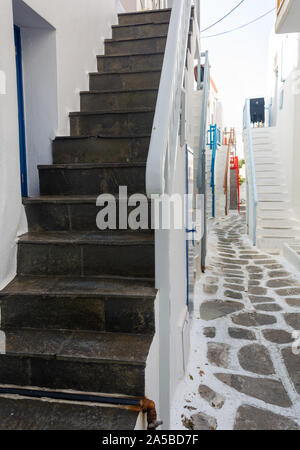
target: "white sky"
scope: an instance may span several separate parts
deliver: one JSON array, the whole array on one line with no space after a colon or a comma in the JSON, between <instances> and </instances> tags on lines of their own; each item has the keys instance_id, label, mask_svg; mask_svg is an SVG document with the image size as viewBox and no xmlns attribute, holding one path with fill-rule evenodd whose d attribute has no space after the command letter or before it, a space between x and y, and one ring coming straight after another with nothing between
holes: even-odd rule
<instances>
[{"instance_id":1,"label":"white sky","mask_svg":"<svg viewBox=\"0 0 300 450\"><path fill-rule=\"evenodd\" d=\"M243 106L246 98L265 96L267 76L268 60L269 38L275 22L276 11L273 13L248 27L230 34L208 39L202 39L202 51L209 50L212 75L219 91L219 97L223 104L224 114L224 125L228 127L233 126L240 130L242 121ZM246 0L243 4L227 18L213 28L203 33L203 36L214 34L235 28L252 20L270 10L277 5L277 0ZM201 0L201 30L215 22L238 4L240 0Z\"/></svg>"}]
</instances>

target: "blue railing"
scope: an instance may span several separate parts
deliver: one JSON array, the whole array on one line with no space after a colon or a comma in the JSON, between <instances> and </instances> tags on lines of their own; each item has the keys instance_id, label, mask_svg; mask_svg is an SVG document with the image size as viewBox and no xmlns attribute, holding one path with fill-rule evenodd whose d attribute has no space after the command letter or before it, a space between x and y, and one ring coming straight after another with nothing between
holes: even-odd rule
<instances>
[{"instance_id":1,"label":"blue railing","mask_svg":"<svg viewBox=\"0 0 300 450\"><path fill-rule=\"evenodd\" d=\"M247 221L248 233L252 239L254 247L257 243L257 211L258 199L256 183L256 178L254 158L253 143L251 127L250 105L250 101L251 100L247 99L245 104L244 111L244 126L245 134L244 139L247 146L247 152L245 152L246 159L247 177Z\"/></svg>"},{"instance_id":2,"label":"blue railing","mask_svg":"<svg viewBox=\"0 0 300 450\"><path fill-rule=\"evenodd\" d=\"M212 216L214 219L216 215L215 212L215 166L217 149L221 144L221 132L217 125L211 125L208 134L209 139L208 142L209 147L212 152L211 167L211 178L212 200Z\"/></svg>"}]
</instances>

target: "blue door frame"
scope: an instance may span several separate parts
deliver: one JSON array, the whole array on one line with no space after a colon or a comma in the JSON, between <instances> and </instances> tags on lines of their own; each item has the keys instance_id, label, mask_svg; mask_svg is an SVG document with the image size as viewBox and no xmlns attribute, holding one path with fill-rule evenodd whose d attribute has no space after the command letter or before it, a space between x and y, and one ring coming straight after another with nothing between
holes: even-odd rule
<instances>
[{"instance_id":1,"label":"blue door frame","mask_svg":"<svg viewBox=\"0 0 300 450\"><path fill-rule=\"evenodd\" d=\"M210 129L208 131L208 140L207 144L212 152L211 167L211 178L212 200L212 217L215 218L216 214L216 210L215 187L215 171L216 155L218 146L221 146L221 132L217 125L210 125Z\"/></svg>"},{"instance_id":2,"label":"blue door frame","mask_svg":"<svg viewBox=\"0 0 300 450\"><path fill-rule=\"evenodd\" d=\"M19 136L20 163L21 189L23 198L28 196L27 172L26 153L25 121L24 108L23 78L22 61L22 54L21 35L20 28L14 25L14 36L15 42L16 60L17 82L18 108Z\"/></svg>"}]
</instances>

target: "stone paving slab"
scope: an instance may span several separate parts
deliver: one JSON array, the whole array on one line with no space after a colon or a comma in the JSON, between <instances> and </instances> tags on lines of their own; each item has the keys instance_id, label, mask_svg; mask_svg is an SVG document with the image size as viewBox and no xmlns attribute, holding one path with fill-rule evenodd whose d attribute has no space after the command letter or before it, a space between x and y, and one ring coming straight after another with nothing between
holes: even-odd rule
<instances>
[{"instance_id":1,"label":"stone paving slab","mask_svg":"<svg viewBox=\"0 0 300 450\"><path fill-rule=\"evenodd\" d=\"M183 381L181 393L175 399L185 407L174 408L173 421L175 429L214 430L300 430L300 274L290 267L283 258L261 252L253 247L245 234L246 230L244 216L233 215L223 220L212 221L208 243L208 257L206 275L199 282L195 299L195 318L192 330L192 346L187 378Z\"/></svg>"},{"instance_id":2,"label":"stone paving slab","mask_svg":"<svg viewBox=\"0 0 300 450\"><path fill-rule=\"evenodd\" d=\"M251 372L255 374L266 375L274 375L275 371L270 355L266 347L258 344L253 344L241 348L238 354L238 357L240 365L245 371Z\"/></svg>"},{"instance_id":3,"label":"stone paving slab","mask_svg":"<svg viewBox=\"0 0 300 450\"><path fill-rule=\"evenodd\" d=\"M297 423L290 419L286 417L270 412L270 411L261 409L246 405L243 405L238 409L235 421L234 430L249 431L278 431L282 430L287 431L292 431L299 430Z\"/></svg>"},{"instance_id":4,"label":"stone paving slab","mask_svg":"<svg viewBox=\"0 0 300 450\"><path fill-rule=\"evenodd\" d=\"M231 374L215 374L216 378L233 389L254 398L262 400L266 403L283 407L289 407L293 405L281 381L279 381L267 378L257 378Z\"/></svg>"}]
</instances>

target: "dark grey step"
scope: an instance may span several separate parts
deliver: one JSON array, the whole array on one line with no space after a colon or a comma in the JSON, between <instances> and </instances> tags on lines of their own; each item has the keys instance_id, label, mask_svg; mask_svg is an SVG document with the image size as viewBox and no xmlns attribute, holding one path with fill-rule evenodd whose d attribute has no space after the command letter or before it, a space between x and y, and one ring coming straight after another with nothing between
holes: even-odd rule
<instances>
[{"instance_id":1,"label":"dark grey step","mask_svg":"<svg viewBox=\"0 0 300 450\"><path fill-rule=\"evenodd\" d=\"M148 232L121 232L114 231L110 233L106 232L90 233L29 233L20 238L18 245L18 264L17 271L19 276L53 276L86 277L109 276L144 278L154 278L154 241L153 234Z\"/></svg>"},{"instance_id":2,"label":"dark grey step","mask_svg":"<svg viewBox=\"0 0 300 450\"><path fill-rule=\"evenodd\" d=\"M18 277L0 294L1 316L1 329L18 328L45 329L110 332L141 334L154 334L155 329L154 320L154 301L156 294L152 281L132 279L104 278L86 278L36 277Z\"/></svg>"},{"instance_id":3,"label":"dark grey step","mask_svg":"<svg viewBox=\"0 0 300 450\"><path fill-rule=\"evenodd\" d=\"M158 10L138 12L126 13L118 15L120 25L133 24L155 23L168 22L170 19L171 13L171 9L161 9L163 10Z\"/></svg>"},{"instance_id":4,"label":"dark grey step","mask_svg":"<svg viewBox=\"0 0 300 450\"><path fill-rule=\"evenodd\" d=\"M156 71L152 70L141 72L119 73L106 73L102 74L97 72L90 74L90 91L106 91L110 92L113 90L119 91L120 90L153 89L158 89L160 81L161 74L161 70Z\"/></svg>"},{"instance_id":5,"label":"dark grey step","mask_svg":"<svg viewBox=\"0 0 300 450\"><path fill-rule=\"evenodd\" d=\"M153 124L154 115L154 111L145 109L140 111L125 112L103 113L92 112L90 113L70 113L70 124L71 136L81 136L122 137L139 137L148 136L151 132Z\"/></svg>"},{"instance_id":6,"label":"dark grey step","mask_svg":"<svg viewBox=\"0 0 300 450\"><path fill-rule=\"evenodd\" d=\"M131 55L143 53L148 54L164 52L166 46L167 36L161 36L163 37L151 38L144 38L128 40L105 40L105 55L121 55L119 54L127 55Z\"/></svg>"},{"instance_id":7,"label":"dark grey step","mask_svg":"<svg viewBox=\"0 0 300 450\"><path fill-rule=\"evenodd\" d=\"M169 21L162 23L152 23L132 25L116 25L111 27L113 32L112 37L117 40L125 39L149 38L161 36L166 36L168 32L169 26Z\"/></svg>"},{"instance_id":8,"label":"dark grey step","mask_svg":"<svg viewBox=\"0 0 300 450\"><path fill-rule=\"evenodd\" d=\"M89 404L81 404L69 402L42 400L25 398L12 396L0 396L0 431L31 431L46 430L53 431L57 430L74 431L83 430L81 431L91 430L95 431L104 430L134 430L136 425L139 413L133 410L101 406Z\"/></svg>"},{"instance_id":9,"label":"dark grey step","mask_svg":"<svg viewBox=\"0 0 300 450\"><path fill-rule=\"evenodd\" d=\"M97 60L98 68L99 73L108 73L106 72L117 73L140 72L158 70L156 71L161 71L163 63L164 57L164 52L160 53L149 54L131 55L103 56L97 56Z\"/></svg>"},{"instance_id":10,"label":"dark grey step","mask_svg":"<svg viewBox=\"0 0 300 450\"><path fill-rule=\"evenodd\" d=\"M139 90L131 91L109 92L95 91L81 92L81 112L86 112L90 111L93 112L107 110L115 111L135 109L141 108L143 110L147 108L154 110L157 101L158 89L152 89L150 90L143 89Z\"/></svg>"},{"instance_id":11,"label":"dark grey step","mask_svg":"<svg viewBox=\"0 0 300 450\"><path fill-rule=\"evenodd\" d=\"M6 385L26 386L87 392L141 396L145 395L145 364L153 336L128 334L106 333L96 333L61 331L31 330L6 330L6 355L0 355L0 383Z\"/></svg>"},{"instance_id":12,"label":"dark grey step","mask_svg":"<svg viewBox=\"0 0 300 450\"><path fill-rule=\"evenodd\" d=\"M157 23L166 22L170 21L172 11L169 7L168 9L164 9L148 11L133 12L121 14L118 15L120 25L129 25L134 24L132 25L147 23Z\"/></svg>"},{"instance_id":13,"label":"dark grey step","mask_svg":"<svg viewBox=\"0 0 300 450\"><path fill-rule=\"evenodd\" d=\"M142 163L115 164L81 164L61 165L39 166L40 182L40 189L41 195L88 195L97 196L101 194L119 194L119 186L128 186L128 194L145 193L145 177L146 165Z\"/></svg>"},{"instance_id":14,"label":"dark grey step","mask_svg":"<svg viewBox=\"0 0 300 450\"><path fill-rule=\"evenodd\" d=\"M93 163L113 163L146 162L150 143L150 135L149 137L133 138L108 138L86 137L57 137L53 143L53 160L54 164Z\"/></svg>"},{"instance_id":15,"label":"dark grey step","mask_svg":"<svg viewBox=\"0 0 300 450\"><path fill-rule=\"evenodd\" d=\"M96 205L97 197L80 196L76 197L66 196L46 196L32 199L29 198L23 199L27 217L29 232L56 231L99 231L96 222L96 218L98 214L107 204L101 207ZM114 203L116 210L116 219L118 225L119 219L120 203L118 197ZM146 200L148 211L148 228L151 229L151 203ZM128 206L128 217L136 207Z\"/></svg>"}]
</instances>

